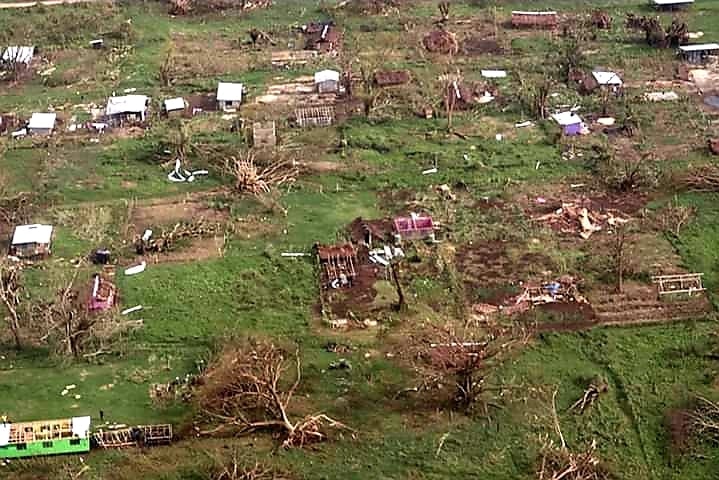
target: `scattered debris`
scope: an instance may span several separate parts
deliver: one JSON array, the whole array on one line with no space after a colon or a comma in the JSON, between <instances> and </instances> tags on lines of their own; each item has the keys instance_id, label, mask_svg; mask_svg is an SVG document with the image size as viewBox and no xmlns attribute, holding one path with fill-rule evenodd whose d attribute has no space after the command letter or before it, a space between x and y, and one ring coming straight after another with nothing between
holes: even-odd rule
<instances>
[{"instance_id":1,"label":"scattered debris","mask_svg":"<svg viewBox=\"0 0 719 480\"><path fill-rule=\"evenodd\" d=\"M146 261L142 261L140 264L126 269L125 270L124 272L126 276L129 276L138 274L144 272L147 266L147 265Z\"/></svg>"},{"instance_id":2,"label":"scattered debris","mask_svg":"<svg viewBox=\"0 0 719 480\"><path fill-rule=\"evenodd\" d=\"M579 234L582 239L588 239L592 234L607 228L612 228L622 224L626 223L630 220L624 217L620 212L611 210L606 210L602 213L592 211L588 208L581 206L585 202L581 202L562 203L560 207L553 212L535 217L533 220L543 222L550 225L555 229L563 233Z\"/></svg>"},{"instance_id":3,"label":"scattered debris","mask_svg":"<svg viewBox=\"0 0 719 480\"><path fill-rule=\"evenodd\" d=\"M644 96L645 100L654 102L665 101L674 101L679 100L679 95L672 91L667 92L657 92L645 93Z\"/></svg>"},{"instance_id":4,"label":"scattered debris","mask_svg":"<svg viewBox=\"0 0 719 480\"><path fill-rule=\"evenodd\" d=\"M133 307L125 309L126 310L121 311L121 315L128 315L131 313L133 313L139 311L143 309L143 307L142 305L138 305Z\"/></svg>"},{"instance_id":5,"label":"scattered debris","mask_svg":"<svg viewBox=\"0 0 719 480\"><path fill-rule=\"evenodd\" d=\"M191 183L195 181L197 176L204 176L209 174L209 171L203 169L201 170L189 171L181 167L181 161L178 157L175 162L175 167L167 176L168 180L174 183L182 183L186 182Z\"/></svg>"}]
</instances>

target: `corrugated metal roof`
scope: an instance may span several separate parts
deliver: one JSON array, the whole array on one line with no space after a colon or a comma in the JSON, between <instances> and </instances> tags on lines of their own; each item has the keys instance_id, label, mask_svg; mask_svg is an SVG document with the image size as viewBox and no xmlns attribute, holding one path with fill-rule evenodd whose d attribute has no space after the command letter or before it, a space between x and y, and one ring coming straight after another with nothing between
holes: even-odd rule
<instances>
[{"instance_id":1,"label":"corrugated metal roof","mask_svg":"<svg viewBox=\"0 0 719 480\"><path fill-rule=\"evenodd\" d=\"M38 244L49 244L51 240L53 230L53 226L37 224L25 225L16 227L13 236L12 245L20 245L37 243Z\"/></svg>"},{"instance_id":2,"label":"corrugated metal roof","mask_svg":"<svg viewBox=\"0 0 719 480\"><path fill-rule=\"evenodd\" d=\"M622 85L623 83L620 77L615 72L603 71L593 71L592 74L597 82L601 85Z\"/></svg>"},{"instance_id":3,"label":"corrugated metal roof","mask_svg":"<svg viewBox=\"0 0 719 480\"><path fill-rule=\"evenodd\" d=\"M237 83L219 82L218 86L216 99L219 101L224 101L241 102L243 97L243 92L244 88L242 83Z\"/></svg>"},{"instance_id":4,"label":"corrugated metal roof","mask_svg":"<svg viewBox=\"0 0 719 480\"><path fill-rule=\"evenodd\" d=\"M669 5L673 5L686 4L694 3L694 0L653 0L653 4L663 6Z\"/></svg>"},{"instance_id":5,"label":"corrugated metal roof","mask_svg":"<svg viewBox=\"0 0 719 480\"><path fill-rule=\"evenodd\" d=\"M314 74L314 80L315 84L324 82L329 81L334 81L339 82L340 77L340 73L336 71L332 70L322 70Z\"/></svg>"},{"instance_id":6,"label":"corrugated metal roof","mask_svg":"<svg viewBox=\"0 0 719 480\"><path fill-rule=\"evenodd\" d=\"M705 44L687 45L678 47L680 50L685 52L692 51L715 50L719 50L719 44L715 43L709 43Z\"/></svg>"},{"instance_id":7,"label":"corrugated metal roof","mask_svg":"<svg viewBox=\"0 0 719 480\"><path fill-rule=\"evenodd\" d=\"M507 77L507 72L504 70L481 70L481 75L486 78L503 78Z\"/></svg>"},{"instance_id":8,"label":"corrugated metal roof","mask_svg":"<svg viewBox=\"0 0 719 480\"><path fill-rule=\"evenodd\" d=\"M124 95L126 96L110 97L108 100L106 111L106 115L113 115L127 113L139 113L147 111L147 104L149 100L149 97L142 95Z\"/></svg>"},{"instance_id":9,"label":"corrugated metal roof","mask_svg":"<svg viewBox=\"0 0 719 480\"><path fill-rule=\"evenodd\" d=\"M169 112L171 111L184 110L186 106L185 101L181 96L177 98L167 99L164 102L165 110Z\"/></svg>"},{"instance_id":10,"label":"corrugated metal roof","mask_svg":"<svg viewBox=\"0 0 719 480\"><path fill-rule=\"evenodd\" d=\"M54 127L56 119L56 113L33 113L29 122L28 127L30 129L48 129L52 130Z\"/></svg>"},{"instance_id":11,"label":"corrugated metal roof","mask_svg":"<svg viewBox=\"0 0 719 480\"><path fill-rule=\"evenodd\" d=\"M558 13L555 11L545 11L541 12L537 11L511 11L512 15L522 15L541 16L545 15L550 16L556 15Z\"/></svg>"},{"instance_id":12,"label":"corrugated metal roof","mask_svg":"<svg viewBox=\"0 0 719 480\"><path fill-rule=\"evenodd\" d=\"M582 122L583 121L581 117L575 113L570 111L560 112L562 113L553 114L552 117L559 125L563 126L574 125Z\"/></svg>"}]
</instances>

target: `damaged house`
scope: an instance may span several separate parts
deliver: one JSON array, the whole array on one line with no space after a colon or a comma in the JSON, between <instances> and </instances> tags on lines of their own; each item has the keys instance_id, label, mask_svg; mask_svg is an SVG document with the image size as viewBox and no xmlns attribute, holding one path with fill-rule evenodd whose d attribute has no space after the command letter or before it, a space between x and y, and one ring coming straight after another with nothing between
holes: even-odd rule
<instances>
[{"instance_id":1,"label":"damaged house","mask_svg":"<svg viewBox=\"0 0 719 480\"><path fill-rule=\"evenodd\" d=\"M592 76L598 87L614 94L620 94L622 90L623 82L617 73L609 71L593 71Z\"/></svg>"},{"instance_id":2,"label":"damaged house","mask_svg":"<svg viewBox=\"0 0 719 480\"><path fill-rule=\"evenodd\" d=\"M51 245L53 233L53 226L37 224L27 225L17 226L14 231L9 251L9 255L14 257L31 259L32 258L49 256L51 253Z\"/></svg>"},{"instance_id":3,"label":"damaged house","mask_svg":"<svg viewBox=\"0 0 719 480\"><path fill-rule=\"evenodd\" d=\"M420 215L413 213L408 217L398 217L394 219L393 223L395 235L397 242L405 241L424 240L435 241L435 225L432 217Z\"/></svg>"},{"instance_id":4,"label":"damaged house","mask_svg":"<svg viewBox=\"0 0 719 480\"><path fill-rule=\"evenodd\" d=\"M317 51L321 53L332 53L339 49L342 41L342 35L333 22L317 22L304 25L302 30L306 38L305 49L310 50Z\"/></svg>"},{"instance_id":5,"label":"damaged house","mask_svg":"<svg viewBox=\"0 0 719 480\"><path fill-rule=\"evenodd\" d=\"M351 287L357 275L357 251L351 243L333 245L329 246L317 245L316 248L317 257L320 268L321 284L323 288L331 288L335 289L345 287Z\"/></svg>"},{"instance_id":6,"label":"damaged house","mask_svg":"<svg viewBox=\"0 0 719 480\"><path fill-rule=\"evenodd\" d=\"M107 123L113 126L117 126L121 127L127 124L142 123L146 122L149 103L149 97L142 95L127 95L123 96L114 96L109 98L105 111Z\"/></svg>"},{"instance_id":7,"label":"damaged house","mask_svg":"<svg viewBox=\"0 0 719 480\"><path fill-rule=\"evenodd\" d=\"M103 277L99 274L94 274L91 285L91 294L88 303L88 310L91 312L97 312L106 311L114 307L116 303L116 294L117 290L115 285L111 282Z\"/></svg>"}]
</instances>

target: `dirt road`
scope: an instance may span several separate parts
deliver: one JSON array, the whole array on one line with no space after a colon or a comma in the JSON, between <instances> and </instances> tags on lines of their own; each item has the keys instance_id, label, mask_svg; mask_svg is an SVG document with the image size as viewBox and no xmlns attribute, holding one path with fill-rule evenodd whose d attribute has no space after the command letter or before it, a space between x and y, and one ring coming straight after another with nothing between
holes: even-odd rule
<instances>
[{"instance_id":1,"label":"dirt road","mask_svg":"<svg viewBox=\"0 0 719 480\"><path fill-rule=\"evenodd\" d=\"M40 5L47 6L51 6L67 4L86 3L90 3L102 1L107 1L105 0L42 0L40 1L14 2L12 3L0 3L0 9L11 9L26 8L35 6Z\"/></svg>"}]
</instances>

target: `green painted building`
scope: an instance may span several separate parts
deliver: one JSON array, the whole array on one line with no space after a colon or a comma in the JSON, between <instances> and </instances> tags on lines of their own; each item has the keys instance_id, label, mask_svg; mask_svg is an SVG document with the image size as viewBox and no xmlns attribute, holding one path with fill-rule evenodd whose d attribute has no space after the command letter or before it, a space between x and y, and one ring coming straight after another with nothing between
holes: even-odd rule
<instances>
[{"instance_id":1,"label":"green painted building","mask_svg":"<svg viewBox=\"0 0 719 480\"><path fill-rule=\"evenodd\" d=\"M20 458L36 456L90 452L90 417L74 417L67 419L14 423L6 422L0 424L0 458Z\"/></svg>"}]
</instances>

